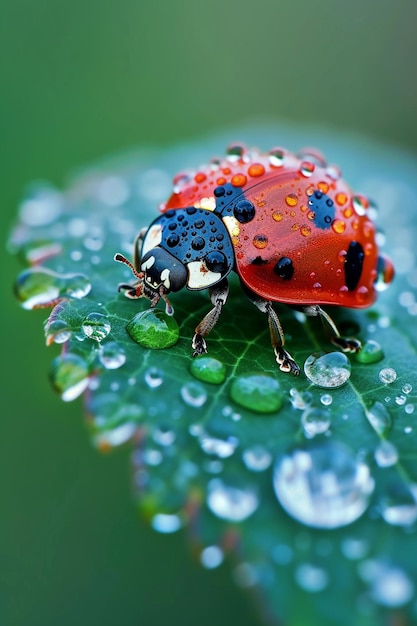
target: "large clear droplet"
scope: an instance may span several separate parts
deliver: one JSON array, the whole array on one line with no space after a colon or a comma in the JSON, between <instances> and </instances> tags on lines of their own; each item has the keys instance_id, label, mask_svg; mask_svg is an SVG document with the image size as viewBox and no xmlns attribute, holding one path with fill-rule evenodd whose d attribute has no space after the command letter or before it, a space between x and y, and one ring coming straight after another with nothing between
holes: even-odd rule
<instances>
[{"instance_id":1,"label":"large clear droplet","mask_svg":"<svg viewBox=\"0 0 417 626\"><path fill-rule=\"evenodd\" d=\"M240 522L246 519L255 512L259 505L259 501L257 493L254 487L250 485L240 486L226 484L222 479L216 478L211 480L208 484L207 505L214 515L222 519L234 522Z\"/></svg>"},{"instance_id":2,"label":"large clear droplet","mask_svg":"<svg viewBox=\"0 0 417 626\"><path fill-rule=\"evenodd\" d=\"M308 379L317 386L324 388L336 388L341 386L349 380L351 373L351 365L346 355L340 352L333 352L324 354L322 353L310 355L306 360L304 366L304 371Z\"/></svg>"},{"instance_id":3,"label":"large clear droplet","mask_svg":"<svg viewBox=\"0 0 417 626\"><path fill-rule=\"evenodd\" d=\"M335 528L347 525L358 519L367 508L370 496L374 489L374 481L370 474L369 467L362 461L358 460L350 449L337 442L329 441L303 449L296 449L277 460L274 472L274 486L277 498L285 510L293 517L308 526L322 528Z\"/></svg>"},{"instance_id":4,"label":"large clear droplet","mask_svg":"<svg viewBox=\"0 0 417 626\"><path fill-rule=\"evenodd\" d=\"M384 437L388 433L392 426L392 419L390 414L385 406L380 402L375 402L366 412L366 416L369 422L377 434Z\"/></svg>"},{"instance_id":5,"label":"large clear droplet","mask_svg":"<svg viewBox=\"0 0 417 626\"><path fill-rule=\"evenodd\" d=\"M83 321L81 325L81 330L85 336L98 342L100 342L108 336L111 330L111 324L108 318L104 314L97 312L92 312L87 315Z\"/></svg>"},{"instance_id":6,"label":"large clear droplet","mask_svg":"<svg viewBox=\"0 0 417 626\"><path fill-rule=\"evenodd\" d=\"M91 289L91 284L86 276L82 274L60 274L45 268L40 267L27 269L20 274L15 284L15 294L21 303L22 307L28 310L43 307L53 306L57 299L67 297L81 298L87 295Z\"/></svg>"}]
</instances>

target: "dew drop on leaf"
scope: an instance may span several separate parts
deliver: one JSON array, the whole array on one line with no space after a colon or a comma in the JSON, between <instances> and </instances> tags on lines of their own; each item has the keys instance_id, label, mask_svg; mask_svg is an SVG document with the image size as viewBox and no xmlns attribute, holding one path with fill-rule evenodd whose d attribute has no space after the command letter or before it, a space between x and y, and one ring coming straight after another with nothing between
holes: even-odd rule
<instances>
[{"instance_id":1,"label":"dew drop on leaf","mask_svg":"<svg viewBox=\"0 0 417 626\"><path fill-rule=\"evenodd\" d=\"M168 315L163 311L159 309L149 309L136 314L126 327L127 331L133 340L145 348L156 349L163 349L175 345L179 337L179 328L177 323L173 317Z\"/></svg>"},{"instance_id":2,"label":"dew drop on leaf","mask_svg":"<svg viewBox=\"0 0 417 626\"><path fill-rule=\"evenodd\" d=\"M262 374L253 374L255 375L242 376L235 378L232 383L230 391L231 398L239 405L256 412L263 413L272 413L277 411L282 407L283 395L281 391L279 382L273 377Z\"/></svg>"},{"instance_id":3,"label":"dew drop on leaf","mask_svg":"<svg viewBox=\"0 0 417 626\"><path fill-rule=\"evenodd\" d=\"M359 362L365 364L370 364L378 362L384 358L384 354L382 348L380 344L374 340L367 340L364 344L360 350L355 354L355 359Z\"/></svg>"},{"instance_id":4,"label":"dew drop on leaf","mask_svg":"<svg viewBox=\"0 0 417 626\"><path fill-rule=\"evenodd\" d=\"M357 459L350 449L337 442L329 441L303 449L299 448L279 458L276 463L274 471L274 489L279 502L291 516L308 526L322 528L335 528L347 525L358 519L367 508L370 496L374 488L374 481L370 474L369 468L364 462Z\"/></svg>"},{"instance_id":5,"label":"dew drop on leaf","mask_svg":"<svg viewBox=\"0 0 417 626\"><path fill-rule=\"evenodd\" d=\"M379 467L390 467L396 464L398 460L398 451L396 447L392 442L386 440L382 440L379 444L375 450L374 454L375 460Z\"/></svg>"},{"instance_id":6,"label":"dew drop on leaf","mask_svg":"<svg viewBox=\"0 0 417 626\"><path fill-rule=\"evenodd\" d=\"M200 561L203 566L207 569L213 569L219 567L222 563L224 559L224 554L220 547L215 545L205 547L200 554Z\"/></svg>"},{"instance_id":7,"label":"dew drop on leaf","mask_svg":"<svg viewBox=\"0 0 417 626\"><path fill-rule=\"evenodd\" d=\"M108 336L111 330L111 324L107 317L103 314L98 312L90 312L84 319L81 325L81 330L85 337L92 339L98 342L100 342Z\"/></svg>"},{"instance_id":8,"label":"dew drop on leaf","mask_svg":"<svg viewBox=\"0 0 417 626\"><path fill-rule=\"evenodd\" d=\"M64 343L70 339L72 332L67 323L63 320L57 319L53 319L50 317L45 324L44 329L45 331L46 343L49 347L52 343L60 344Z\"/></svg>"},{"instance_id":9,"label":"dew drop on leaf","mask_svg":"<svg viewBox=\"0 0 417 626\"><path fill-rule=\"evenodd\" d=\"M390 384L394 382L396 380L397 376L396 370L390 367L386 367L386 368L381 369L378 376L380 381L385 384Z\"/></svg>"},{"instance_id":10,"label":"dew drop on leaf","mask_svg":"<svg viewBox=\"0 0 417 626\"><path fill-rule=\"evenodd\" d=\"M197 408L203 406L207 399L207 393L203 386L198 383L193 382L189 382L184 384L181 388L180 393L183 400L187 405L193 407Z\"/></svg>"},{"instance_id":11,"label":"dew drop on leaf","mask_svg":"<svg viewBox=\"0 0 417 626\"><path fill-rule=\"evenodd\" d=\"M319 592L323 590L327 587L329 580L329 576L325 570L315 565L308 563L302 563L296 568L295 575L296 581L300 587L306 591L313 593Z\"/></svg>"},{"instance_id":12,"label":"dew drop on leaf","mask_svg":"<svg viewBox=\"0 0 417 626\"><path fill-rule=\"evenodd\" d=\"M245 450L242 454L242 458L245 465L248 470L255 472L260 472L264 471L270 467L272 460L272 455L263 445L258 444L250 447Z\"/></svg>"},{"instance_id":13,"label":"dew drop on leaf","mask_svg":"<svg viewBox=\"0 0 417 626\"><path fill-rule=\"evenodd\" d=\"M221 478L214 478L208 482L207 499L207 504L212 513L217 517L233 522L240 522L246 519L254 513L258 507L259 501L256 490L252 485L237 486L225 484Z\"/></svg>"},{"instance_id":14,"label":"dew drop on leaf","mask_svg":"<svg viewBox=\"0 0 417 626\"><path fill-rule=\"evenodd\" d=\"M227 458L233 455L238 444L238 439L232 436L222 439L210 436L204 433L199 438L199 443L202 450L207 454L216 456L222 459Z\"/></svg>"},{"instance_id":15,"label":"dew drop on leaf","mask_svg":"<svg viewBox=\"0 0 417 626\"><path fill-rule=\"evenodd\" d=\"M98 353L100 362L102 366L106 369L110 370L117 369L123 366L126 361L126 354L122 346L116 342L112 341L108 341L101 345Z\"/></svg>"},{"instance_id":16,"label":"dew drop on leaf","mask_svg":"<svg viewBox=\"0 0 417 626\"><path fill-rule=\"evenodd\" d=\"M323 388L336 388L341 386L349 380L351 373L351 365L346 355L340 352L325 353L316 353L309 356L306 360L304 366L304 372L309 380L316 385Z\"/></svg>"},{"instance_id":17,"label":"dew drop on leaf","mask_svg":"<svg viewBox=\"0 0 417 626\"><path fill-rule=\"evenodd\" d=\"M54 388L61 396L64 401L72 401L82 394L87 387L89 382L89 377L90 371L87 363L80 355L68 353L59 356L54 359L50 375L51 382Z\"/></svg>"},{"instance_id":18,"label":"dew drop on leaf","mask_svg":"<svg viewBox=\"0 0 417 626\"><path fill-rule=\"evenodd\" d=\"M155 367L152 367L145 371L144 379L149 388L154 389L159 387L163 384L164 380L162 371Z\"/></svg>"},{"instance_id":19,"label":"dew drop on leaf","mask_svg":"<svg viewBox=\"0 0 417 626\"><path fill-rule=\"evenodd\" d=\"M21 272L15 284L15 295L21 303L22 307L29 310L41 307L47 307L53 304L59 298L68 297L81 298L87 295L91 289L91 285L88 279L85 275L76 273L70 274L59 274L51 270L38 267L40 268L31 268Z\"/></svg>"},{"instance_id":20,"label":"dew drop on leaf","mask_svg":"<svg viewBox=\"0 0 417 626\"><path fill-rule=\"evenodd\" d=\"M383 519L388 523L395 526L411 526L417 519L417 485L399 482L390 485L387 494L380 503L380 508Z\"/></svg>"},{"instance_id":21,"label":"dew drop on leaf","mask_svg":"<svg viewBox=\"0 0 417 626\"><path fill-rule=\"evenodd\" d=\"M392 419L390 414L387 408L380 402L375 402L365 413L368 420L372 427L379 436L384 436L388 433L392 426Z\"/></svg>"},{"instance_id":22,"label":"dew drop on leaf","mask_svg":"<svg viewBox=\"0 0 417 626\"><path fill-rule=\"evenodd\" d=\"M403 606L411 600L414 594L414 584L403 570L393 565L377 560L368 560L361 563L359 567L359 573L362 579L370 585L370 590L372 598L376 603L384 607L395 608Z\"/></svg>"},{"instance_id":23,"label":"dew drop on leaf","mask_svg":"<svg viewBox=\"0 0 417 626\"><path fill-rule=\"evenodd\" d=\"M183 524L180 516L175 514L170 514L158 513L153 516L151 521L151 525L153 529L160 533L169 534L177 531L181 528Z\"/></svg>"},{"instance_id":24,"label":"dew drop on leaf","mask_svg":"<svg viewBox=\"0 0 417 626\"><path fill-rule=\"evenodd\" d=\"M331 423L330 414L325 410L317 408L308 408L303 413L301 417L301 423L304 433L307 438L311 438L323 434L328 431Z\"/></svg>"},{"instance_id":25,"label":"dew drop on leaf","mask_svg":"<svg viewBox=\"0 0 417 626\"><path fill-rule=\"evenodd\" d=\"M226 379L226 369L224 364L220 361L212 357L205 355L201 355L193 360L190 369L191 373L198 379L204 382L215 384L221 384Z\"/></svg>"}]
</instances>

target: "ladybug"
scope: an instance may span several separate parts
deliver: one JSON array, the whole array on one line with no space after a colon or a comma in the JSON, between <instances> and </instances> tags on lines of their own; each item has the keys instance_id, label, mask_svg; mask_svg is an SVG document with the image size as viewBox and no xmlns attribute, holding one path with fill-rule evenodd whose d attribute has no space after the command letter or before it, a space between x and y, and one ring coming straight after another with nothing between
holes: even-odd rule
<instances>
[{"instance_id":1,"label":"ladybug","mask_svg":"<svg viewBox=\"0 0 417 626\"><path fill-rule=\"evenodd\" d=\"M141 230L135 242L132 264L119 252L114 259L128 265L136 278L135 283L118 285L128 298L148 297L153 308L162 297L169 315L174 313L166 294L186 288L192 291L208 289L213 307L196 327L192 343L194 356L207 352L206 337L216 324L228 297L228 275L232 270L238 274L243 288L254 305L267 316L275 358L281 371L298 375L301 369L284 347L285 339L280 321L272 303L283 303L299 309L307 315L321 317L333 344L346 352L357 352L362 347L358 339L342 337L335 323L321 305L333 305L354 308L368 307L375 301L377 290L392 281L395 272L391 261L379 254L367 197L353 194L342 178L339 168L327 164L320 152L308 148L297 155L278 147L266 153L233 143L224 158L215 159L197 171L181 173L174 178L173 193L165 204L160 207L161 213L148 228Z\"/></svg>"}]
</instances>

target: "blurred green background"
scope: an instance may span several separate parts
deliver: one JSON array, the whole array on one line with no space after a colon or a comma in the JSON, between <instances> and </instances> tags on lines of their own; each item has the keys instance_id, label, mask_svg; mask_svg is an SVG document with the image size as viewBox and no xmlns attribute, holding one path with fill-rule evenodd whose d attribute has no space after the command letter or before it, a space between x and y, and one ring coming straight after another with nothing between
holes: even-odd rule
<instances>
[{"instance_id":1,"label":"blurred green background","mask_svg":"<svg viewBox=\"0 0 417 626\"><path fill-rule=\"evenodd\" d=\"M272 0L155 2L86 0L0 0L0 92L1 222L5 240L25 184L40 177L61 186L72 170L108 154L139 145L166 145L197 138L250 121L294 122L323 125L337 132L364 134L417 150L417 39L415 35L417 8L416 0L315 0ZM8 256L3 245L1 251L3 387L1 452L0 579L0 626L98 625L183 624L257 624L257 617L249 598L231 585L229 565L208 573L193 564L183 536L157 536L138 519L131 499L128 450L102 457L91 447L82 419L80 401L66 406L51 390L46 377L53 354L45 349L41 326L45 312L28 313L19 309L11 294L12 281L20 269L17 260Z\"/></svg>"}]
</instances>

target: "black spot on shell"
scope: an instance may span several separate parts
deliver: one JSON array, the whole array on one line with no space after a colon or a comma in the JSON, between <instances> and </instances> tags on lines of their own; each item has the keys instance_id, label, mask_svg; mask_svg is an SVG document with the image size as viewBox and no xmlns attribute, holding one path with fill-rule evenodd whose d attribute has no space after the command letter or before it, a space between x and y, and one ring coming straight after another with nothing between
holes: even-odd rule
<instances>
[{"instance_id":1,"label":"black spot on shell","mask_svg":"<svg viewBox=\"0 0 417 626\"><path fill-rule=\"evenodd\" d=\"M206 265L209 270L216 273L221 273L221 274L225 273L228 268L227 260L224 254L218 251L211 251L206 255L205 260Z\"/></svg>"},{"instance_id":2,"label":"black spot on shell","mask_svg":"<svg viewBox=\"0 0 417 626\"><path fill-rule=\"evenodd\" d=\"M259 255L250 262L254 265L263 265L268 263L268 260L266 259L261 259L263 258Z\"/></svg>"},{"instance_id":3,"label":"black spot on shell","mask_svg":"<svg viewBox=\"0 0 417 626\"><path fill-rule=\"evenodd\" d=\"M196 213L197 209L194 207L188 207L186 210L186 211L188 215L192 215Z\"/></svg>"},{"instance_id":4,"label":"black spot on shell","mask_svg":"<svg viewBox=\"0 0 417 626\"><path fill-rule=\"evenodd\" d=\"M236 204L234 208L234 215L237 220L241 223L247 223L251 221L255 216L256 211L253 203L248 200L243 199Z\"/></svg>"},{"instance_id":5,"label":"black spot on shell","mask_svg":"<svg viewBox=\"0 0 417 626\"><path fill-rule=\"evenodd\" d=\"M349 246L344 263L344 267L346 283L349 291L353 291L357 287L362 273L364 258L365 257L362 245L358 242L352 241Z\"/></svg>"},{"instance_id":6,"label":"black spot on shell","mask_svg":"<svg viewBox=\"0 0 417 626\"><path fill-rule=\"evenodd\" d=\"M287 257L281 257L278 261L274 267L274 273L282 279L285 280L289 280L292 278L294 271L294 267L291 259Z\"/></svg>"},{"instance_id":7,"label":"black spot on shell","mask_svg":"<svg viewBox=\"0 0 417 626\"><path fill-rule=\"evenodd\" d=\"M172 248L178 245L180 240L179 235L175 233L171 233L166 239L166 242L169 247Z\"/></svg>"},{"instance_id":8,"label":"black spot on shell","mask_svg":"<svg viewBox=\"0 0 417 626\"><path fill-rule=\"evenodd\" d=\"M193 249L198 251L203 249L205 246L205 242L204 238L200 237L195 237L191 242L191 246Z\"/></svg>"},{"instance_id":9,"label":"black spot on shell","mask_svg":"<svg viewBox=\"0 0 417 626\"><path fill-rule=\"evenodd\" d=\"M225 192L225 191L224 187L220 186L214 189L214 192L213 192L216 197L220 197L224 196Z\"/></svg>"}]
</instances>

